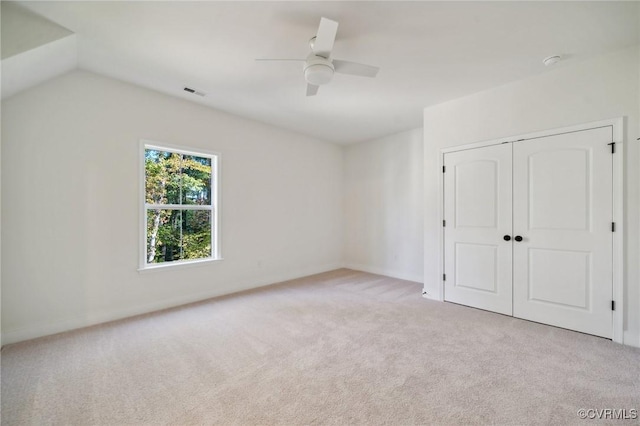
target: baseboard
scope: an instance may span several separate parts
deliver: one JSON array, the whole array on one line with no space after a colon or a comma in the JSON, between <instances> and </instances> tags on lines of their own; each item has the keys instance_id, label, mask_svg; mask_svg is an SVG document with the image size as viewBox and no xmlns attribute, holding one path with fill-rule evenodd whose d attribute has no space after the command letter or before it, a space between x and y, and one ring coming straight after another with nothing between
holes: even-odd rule
<instances>
[{"instance_id":1,"label":"baseboard","mask_svg":"<svg viewBox=\"0 0 640 426\"><path fill-rule=\"evenodd\" d=\"M307 276L343 268L343 263L334 263L275 274L259 279L243 281L225 285L224 289L217 288L210 291L187 295L176 298L168 299L148 304L122 309L91 313L84 317L79 317L42 324L37 324L19 329L4 331L0 334L2 345L14 343L86 327L170 308L201 301L216 297L240 292Z\"/></svg>"},{"instance_id":2,"label":"baseboard","mask_svg":"<svg viewBox=\"0 0 640 426\"><path fill-rule=\"evenodd\" d=\"M441 298L437 296L434 296L424 289L423 288L422 296L423 298L440 302L441 302L445 301Z\"/></svg>"},{"instance_id":3,"label":"baseboard","mask_svg":"<svg viewBox=\"0 0 640 426\"><path fill-rule=\"evenodd\" d=\"M395 270L366 265L351 263L347 263L343 265L346 268L390 277L415 282L422 283L423 279L421 275L406 273L402 271Z\"/></svg>"}]
</instances>

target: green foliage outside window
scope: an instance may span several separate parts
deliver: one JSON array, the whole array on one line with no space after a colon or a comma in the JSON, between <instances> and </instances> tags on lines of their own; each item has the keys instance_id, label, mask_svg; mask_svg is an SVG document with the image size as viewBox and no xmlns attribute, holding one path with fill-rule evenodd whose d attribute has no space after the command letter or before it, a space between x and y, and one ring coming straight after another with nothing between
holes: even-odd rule
<instances>
[{"instance_id":1,"label":"green foliage outside window","mask_svg":"<svg viewBox=\"0 0 640 426\"><path fill-rule=\"evenodd\" d=\"M207 258L212 256L212 195L211 191L212 167L211 158L146 148L145 153L145 191L147 239L146 262L150 264L182 260ZM191 206L190 210L181 208L181 206Z\"/></svg>"}]
</instances>

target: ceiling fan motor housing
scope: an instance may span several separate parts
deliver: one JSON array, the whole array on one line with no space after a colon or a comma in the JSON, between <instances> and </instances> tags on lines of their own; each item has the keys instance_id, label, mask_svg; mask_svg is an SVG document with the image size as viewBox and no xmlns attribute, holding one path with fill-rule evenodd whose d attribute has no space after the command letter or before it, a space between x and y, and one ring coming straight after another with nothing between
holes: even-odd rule
<instances>
[{"instance_id":1,"label":"ceiling fan motor housing","mask_svg":"<svg viewBox=\"0 0 640 426\"><path fill-rule=\"evenodd\" d=\"M310 84L319 86L329 83L334 73L334 67L330 59L315 55L313 53L308 56L304 66L304 72L306 81Z\"/></svg>"}]
</instances>

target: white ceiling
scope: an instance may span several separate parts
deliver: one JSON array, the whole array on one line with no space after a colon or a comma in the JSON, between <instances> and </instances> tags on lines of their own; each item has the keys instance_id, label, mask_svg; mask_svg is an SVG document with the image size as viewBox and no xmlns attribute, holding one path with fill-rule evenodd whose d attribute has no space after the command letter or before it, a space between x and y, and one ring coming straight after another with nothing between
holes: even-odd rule
<instances>
[{"instance_id":1,"label":"white ceiling","mask_svg":"<svg viewBox=\"0 0 640 426\"><path fill-rule=\"evenodd\" d=\"M77 33L79 67L254 119L337 143L351 143L370 139L421 126L424 107L547 71L541 61L545 56L563 54L567 59L556 67L594 55L636 44L639 40L639 2L421 2L378 1L190 2L48 2L20 2L23 6ZM314 97L307 97L300 62L254 62L255 58L304 58L309 51L308 40L314 36L321 16L338 21L340 25L333 53L334 57L380 66L381 70L375 80L339 74ZM203 99L182 90L186 85L207 93Z\"/></svg>"}]
</instances>

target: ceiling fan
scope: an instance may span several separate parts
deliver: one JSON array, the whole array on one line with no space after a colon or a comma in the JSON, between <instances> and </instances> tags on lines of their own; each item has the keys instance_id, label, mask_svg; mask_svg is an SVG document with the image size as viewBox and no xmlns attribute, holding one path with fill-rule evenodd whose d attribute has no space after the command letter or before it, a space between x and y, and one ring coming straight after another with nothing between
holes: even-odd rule
<instances>
[{"instance_id":1,"label":"ceiling fan","mask_svg":"<svg viewBox=\"0 0 640 426\"><path fill-rule=\"evenodd\" d=\"M305 79L307 83L306 96L313 96L317 94L319 86L330 82L334 73L339 73L374 78L380 69L378 67L337 59L332 59L331 55L338 27L338 22L322 17L319 26L316 36L309 41L311 51L306 59L256 59L256 61L299 61L304 62L303 70Z\"/></svg>"}]
</instances>

